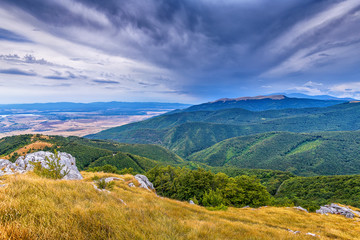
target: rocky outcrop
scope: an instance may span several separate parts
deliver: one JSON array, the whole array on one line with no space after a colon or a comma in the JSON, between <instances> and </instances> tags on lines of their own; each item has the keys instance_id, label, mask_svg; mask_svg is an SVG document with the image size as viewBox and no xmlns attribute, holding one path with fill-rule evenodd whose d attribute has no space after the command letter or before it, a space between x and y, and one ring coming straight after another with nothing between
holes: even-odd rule
<instances>
[{"instance_id":1,"label":"rocky outcrop","mask_svg":"<svg viewBox=\"0 0 360 240\"><path fill-rule=\"evenodd\" d=\"M9 174L22 173L33 170L34 166L32 163L38 162L45 168L49 168L46 162L46 158L53 159L55 154L50 152L39 151L34 153L27 154L25 157L21 156L13 163L7 160L1 159L0 162L0 176ZM64 166L62 170L62 174L68 173L62 178L69 180L77 180L83 178L76 166L76 162L75 158L71 155L67 153L63 152L58 152L59 159L60 157L59 163Z\"/></svg>"},{"instance_id":2,"label":"rocky outcrop","mask_svg":"<svg viewBox=\"0 0 360 240\"><path fill-rule=\"evenodd\" d=\"M17 172L20 173L26 172L25 171L25 170L21 168L20 168L15 164L9 161L10 160L0 159L0 176L5 175L13 174Z\"/></svg>"},{"instance_id":3,"label":"rocky outcrop","mask_svg":"<svg viewBox=\"0 0 360 240\"><path fill-rule=\"evenodd\" d=\"M140 186L138 186L144 188L148 190L153 190L155 189L153 185L148 179L145 175L137 174L136 176L135 174L135 179L139 182Z\"/></svg>"},{"instance_id":4,"label":"rocky outcrop","mask_svg":"<svg viewBox=\"0 0 360 240\"><path fill-rule=\"evenodd\" d=\"M296 207L292 207L295 209L306 212L307 214L308 212L308 210L301 207L302 206L298 206Z\"/></svg>"},{"instance_id":5,"label":"rocky outcrop","mask_svg":"<svg viewBox=\"0 0 360 240\"><path fill-rule=\"evenodd\" d=\"M104 180L107 184L108 183L112 181L126 181L124 179L116 177L107 177L109 178L104 178Z\"/></svg>"},{"instance_id":6,"label":"rocky outcrop","mask_svg":"<svg viewBox=\"0 0 360 240\"><path fill-rule=\"evenodd\" d=\"M347 218L354 218L355 216L360 217L360 212L358 212L346 207L342 207L336 204L332 203L333 204L322 206L321 206L319 210L316 210L316 213L324 214L326 215L330 213L331 214L336 214L345 216Z\"/></svg>"}]
</instances>

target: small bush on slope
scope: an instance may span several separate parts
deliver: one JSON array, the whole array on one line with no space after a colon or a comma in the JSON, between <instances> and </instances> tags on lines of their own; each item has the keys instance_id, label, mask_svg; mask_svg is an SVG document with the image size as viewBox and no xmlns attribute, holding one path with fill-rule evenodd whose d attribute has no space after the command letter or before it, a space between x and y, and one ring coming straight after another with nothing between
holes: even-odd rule
<instances>
[{"instance_id":1,"label":"small bush on slope","mask_svg":"<svg viewBox=\"0 0 360 240\"><path fill-rule=\"evenodd\" d=\"M119 171L117 167L109 164L106 164L106 165L98 167L89 168L85 171L92 172L97 172L112 173L121 174L119 175L126 174L130 174L135 175L136 173L133 168L125 168L120 170Z\"/></svg>"},{"instance_id":2,"label":"small bush on slope","mask_svg":"<svg viewBox=\"0 0 360 240\"><path fill-rule=\"evenodd\" d=\"M101 179L97 181L96 180L96 184L99 189L105 189L112 190L114 186L115 182L114 181L106 182L105 179Z\"/></svg>"}]
</instances>

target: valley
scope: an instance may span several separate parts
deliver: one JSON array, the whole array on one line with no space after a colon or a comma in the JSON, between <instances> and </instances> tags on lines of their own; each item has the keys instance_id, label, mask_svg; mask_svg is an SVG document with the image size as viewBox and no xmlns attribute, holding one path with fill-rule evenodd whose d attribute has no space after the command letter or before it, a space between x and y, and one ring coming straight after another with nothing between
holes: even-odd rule
<instances>
[{"instance_id":1,"label":"valley","mask_svg":"<svg viewBox=\"0 0 360 240\"><path fill-rule=\"evenodd\" d=\"M147 119L164 113L174 109L186 107L188 105L182 104L160 103L131 103L110 102L106 103L91 103L87 104L79 103L55 103L33 104L22 104L0 105L0 137L10 136L20 134L25 134L38 133L50 135L73 136L82 136L95 133L113 127Z\"/></svg>"}]
</instances>

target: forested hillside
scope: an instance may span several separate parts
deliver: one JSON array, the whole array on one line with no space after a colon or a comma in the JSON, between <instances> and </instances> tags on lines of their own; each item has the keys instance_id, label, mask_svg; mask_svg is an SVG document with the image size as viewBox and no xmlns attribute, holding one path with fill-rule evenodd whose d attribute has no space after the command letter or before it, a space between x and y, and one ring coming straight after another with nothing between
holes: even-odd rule
<instances>
[{"instance_id":1,"label":"forested hillside","mask_svg":"<svg viewBox=\"0 0 360 240\"><path fill-rule=\"evenodd\" d=\"M276 195L277 199L289 200L295 204L303 206L308 208L314 210L320 206L332 202L337 202L360 207L360 175L355 175L351 176L328 176L306 177L298 177L287 180L280 186Z\"/></svg>"},{"instance_id":2,"label":"forested hillside","mask_svg":"<svg viewBox=\"0 0 360 240\"><path fill-rule=\"evenodd\" d=\"M233 138L227 139L206 149L191 155L188 160L201 162L211 166L234 166L240 168L258 168L289 171L297 175L309 176L316 175L360 174L360 131L352 132L324 132L308 134L304 133L273 132Z\"/></svg>"},{"instance_id":3,"label":"forested hillside","mask_svg":"<svg viewBox=\"0 0 360 240\"><path fill-rule=\"evenodd\" d=\"M88 137L94 139L110 139L121 142L134 143L149 143L161 145L173 151L183 157L187 157L191 154L211 146L218 142L232 137L249 135L274 131L303 132L336 131L351 131L360 129L360 121L357 120L360 116L360 103L346 103L324 108L289 109L258 112L253 112L241 109L228 109L216 111L198 112L190 112L167 114L140 122L109 129Z\"/></svg>"},{"instance_id":4,"label":"forested hillside","mask_svg":"<svg viewBox=\"0 0 360 240\"><path fill-rule=\"evenodd\" d=\"M109 164L116 167L120 170L124 168L131 168L136 172L144 172L158 164L181 164L184 160L170 151L160 146L154 145L132 144L121 144L114 142L99 140L93 140L77 137L46 136L40 135L20 135L11 137L7 137L0 140L0 158L6 158L14 161L19 156L32 152L42 150L51 151L56 150L69 153L77 159L77 167L82 170L91 167L100 167Z\"/></svg>"},{"instance_id":5,"label":"forested hillside","mask_svg":"<svg viewBox=\"0 0 360 240\"><path fill-rule=\"evenodd\" d=\"M234 98L225 98L210 102L192 106L182 110L183 111L211 111L223 109L234 108L239 108L246 109L252 111L261 111L279 109L300 108L321 107L325 107L334 105L342 103L347 101L341 100L324 100L305 98L292 98L282 95L271 95L269 96L246 97Z\"/></svg>"}]
</instances>

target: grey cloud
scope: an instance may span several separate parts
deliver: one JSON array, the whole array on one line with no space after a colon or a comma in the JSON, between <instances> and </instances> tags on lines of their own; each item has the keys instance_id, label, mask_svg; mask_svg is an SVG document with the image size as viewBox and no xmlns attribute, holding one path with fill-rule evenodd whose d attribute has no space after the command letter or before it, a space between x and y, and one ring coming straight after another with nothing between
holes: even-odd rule
<instances>
[{"instance_id":1,"label":"grey cloud","mask_svg":"<svg viewBox=\"0 0 360 240\"><path fill-rule=\"evenodd\" d=\"M101 84L121 84L119 82L110 80L93 80L94 83Z\"/></svg>"},{"instance_id":2,"label":"grey cloud","mask_svg":"<svg viewBox=\"0 0 360 240\"><path fill-rule=\"evenodd\" d=\"M148 83L142 82L138 82L138 84L143 86L146 87L152 87L159 86L159 84L155 83Z\"/></svg>"},{"instance_id":3,"label":"grey cloud","mask_svg":"<svg viewBox=\"0 0 360 240\"><path fill-rule=\"evenodd\" d=\"M261 74L272 70L293 59L297 53L305 51L297 60L300 67L308 59L306 67L288 71L285 76L269 77L263 81L286 82L295 81L299 83L313 78L313 72L326 69L331 69L338 65L342 56L332 53L336 50L343 48L354 48L354 52L358 51L356 45L360 43L360 34L353 29L358 29L360 22L356 15L359 9L355 8L347 13L302 34L285 46L281 44L275 46L281 50L274 52L271 46L274 40L282 37L299 24L345 1L333 0L273 0L242 1L172 0L108 0L104 1L92 0L72 0L93 11L97 11L109 21L109 25L99 24L96 19L92 20L83 15L71 10L71 6L66 6L50 0L4 0L0 4L22 9L44 23L41 30L77 43L93 47L109 54L147 62L168 70L178 78L155 79L150 77L137 84L144 86L155 86L159 82L165 83L180 92L195 93L199 95L207 95L235 93L243 86L252 89L263 86L258 80L259 76L264 79ZM76 31L68 32L68 30L78 28L94 35L94 39L76 33ZM92 81L97 84L120 84L116 81L99 79ZM118 79L122 80L121 76L115 76L105 72L100 78ZM108 44L93 40L98 36L104 38ZM132 76L122 76L126 79L134 80ZM69 74L67 78L77 77ZM82 59L73 57L73 61ZM355 63L360 62L354 58Z\"/></svg>"},{"instance_id":4,"label":"grey cloud","mask_svg":"<svg viewBox=\"0 0 360 240\"><path fill-rule=\"evenodd\" d=\"M0 73L3 74L17 75L30 76L34 76L38 75L34 72L30 71L26 71L15 68L11 68L9 69L4 69L0 70Z\"/></svg>"},{"instance_id":5,"label":"grey cloud","mask_svg":"<svg viewBox=\"0 0 360 240\"><path fill-rule=\"evenodd\" d=\"M68 78L67 77L57 76L46 76L43 78L47 79L56 80L68 80Z\"/></svg>"},{"instance_id":6,"label":"grey cloud","mask_svg":"<svg viewBox=\"0 0 360 240\"><path fill-rule=\"evenodd\" d=\"M46 59L37 59L32 55L28 54L24 56L23 60L27 63L37 64L46 65L54 65L54 64L50 62L45 60Z\"/></svg>"}]
</instances>

